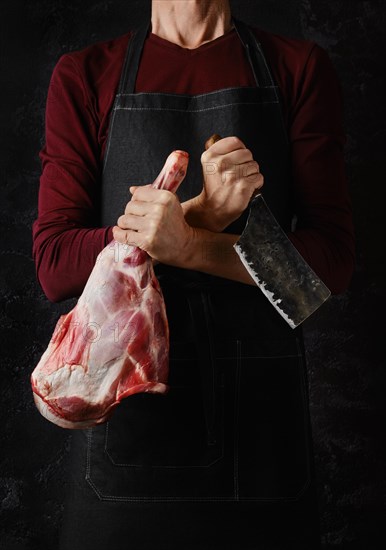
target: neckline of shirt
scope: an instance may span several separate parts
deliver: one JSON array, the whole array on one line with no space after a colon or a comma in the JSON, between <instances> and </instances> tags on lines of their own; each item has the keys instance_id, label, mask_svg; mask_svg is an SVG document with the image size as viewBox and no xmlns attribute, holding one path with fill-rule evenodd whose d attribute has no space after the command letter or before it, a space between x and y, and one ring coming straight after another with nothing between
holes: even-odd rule
<instances>
[{"instance_id":1,"label":"neckline of shirt","mask_svg":"<svg viewBox=\"0 0 386 550\"><path fill-rule=\"evenodd\" d=\"M223 42L228 40L233 37L236 31L233 27L222 35L216 38L197 47L192 49L183 47L175 43L169 41L151 32L149 32L147 39L150 42L158 46L169 49L177 54L182 55L189 57L194 56L203 52L213 47L218 45Z\"/></svg>"}]
</instances>

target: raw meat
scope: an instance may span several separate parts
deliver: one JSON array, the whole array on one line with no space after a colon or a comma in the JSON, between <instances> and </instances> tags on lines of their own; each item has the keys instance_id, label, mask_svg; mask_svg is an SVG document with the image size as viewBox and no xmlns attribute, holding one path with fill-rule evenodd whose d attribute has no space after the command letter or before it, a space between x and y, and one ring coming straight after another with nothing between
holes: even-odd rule
<instances>
[{"instance_id":1,"label":"raw meat","mask_svg":"<svg viewBox=\"0 0 386 550\"><path fill-rule=\"evenodd\" d=\"M85 428L105 422L122 399L132 394L143 392L165 393L167 389L169 345L169 331L164 302L160 286L154 272L152 261L147 253L136 247L119 243L113 240L99 255L82 294L75 308L59 318L52 339L31 376L31 382L36 405L41 414L50 421L64 428ZM175 192L185 175L189 157L185 151L172 151L152 187L166 189Z\"/></svg>"}]
</instances>

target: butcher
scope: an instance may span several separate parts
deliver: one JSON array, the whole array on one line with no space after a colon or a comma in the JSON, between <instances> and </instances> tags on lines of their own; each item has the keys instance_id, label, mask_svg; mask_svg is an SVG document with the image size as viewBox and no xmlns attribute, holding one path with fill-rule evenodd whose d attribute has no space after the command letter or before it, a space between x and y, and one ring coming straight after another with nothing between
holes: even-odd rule
<instances>
[{"instance_id":1,"label":"butcher","mask_svg":"<svg viewBox=\"0 0 386 550\"><path fill-rule=\"evenodd\" d=\"M151 19L120 37L62 55L54 68L47 98L45 143L40 153L42 164L38 216L33 227L33 251L39 282L49 300L56 302L80 296L99 253L112 239L142 248L151 258L164 296L170 332L169 392L165 394L138 393L123 400L108 422L72 433L64 517L60 535L60 550L81 549L189 550L314 549L320 548L318 512L302 327L291 329L256 286L232 247L244 229L251 199L259 188L289 239L334 295L348 288L354 265L354 242L351 208L344 168L341 91L332 65L325 51L314 42L277 36L233 18L228 0L152 0ZM187 150L190 159L186 177L176 193L150 186L171 150ZM215 132L220 139L206 142Z\"/></svg>"}]
</instances>

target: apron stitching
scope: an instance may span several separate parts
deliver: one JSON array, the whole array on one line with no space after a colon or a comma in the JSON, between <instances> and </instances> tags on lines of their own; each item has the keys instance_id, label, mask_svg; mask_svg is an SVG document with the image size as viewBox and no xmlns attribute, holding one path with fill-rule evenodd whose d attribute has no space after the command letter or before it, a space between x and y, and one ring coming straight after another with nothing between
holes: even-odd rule
<instances>
[{"instance_id":1,"label":"apron stitching","mask_svg":"<svg viewBox=\"0 0 386 550\"><path fill-rule=\"evenodd\" d=\"M259 78L257 76L254 65L253 65L250 52L250 48L248 43L245 43L245 48L249 62L251 67L256 84L256 88L260 86Z\"/></svg>"},{"instance_id":2,"label":"apron stitching","mask_svg":"<svg viewBox=\"0 0 386 550\"><path fill-rule=\"evenodd\" d=\"M113 115L111 119L111 126L109 130L107 149L105 153L104 158L102 174L102 177L105 171L110 150L110 147L112 139L112 130L115 118L117 112L117 108L114 104L113 111ZM117 101L114 103L118 103Z\"/></svg>"},{"instance_id":3,"label":"apron stitching","mask_svg":"<svg viewBox=\"0 0 386 550\"><path fill-rule=\"evenodd\" d=\"M202 112L221 109L227 107L242 105L252 105L273 104L277 104L279 101L269 101L265 102L249 102L231 103L219 106L217 106L201 109L194 109L190 110L186 109L161 108L149 107L151 108L141 107L115 107L115 113L119 110L138 111L169 111L176 112L193 113Z\"/></svg>"},{"instance_id":4,"label":"apron stitching","mask_svg":"<svg viewBox=\"0 0 386 550\"><path fill-rule=\"evenodd\" d=\"M284 123L284 119L282 109L282 103L279 94L280 90L279 86L271 86L275 94L276 99L278 104L279 103L281 114L279 123L280 122L287 146L289 146L289 139L287 130ZM253 39L257 48L259 49L260 56L263 60L264 65L272 83L273 83L272 75L267 63L267 61L264 55L262 50L261 45L257 40L254 34L252 32Z\"/></svg>"},{"instance_id":5,"label":"apron stitching","mask_svg":"<svg viewBox=\"0 0 386 550\"><path fill-rule=\"evenodd\" d=\"M87 447L86 466L86 478L89 476L90 472L90 460L91 442L90 433L91 429L87 431Z\"/></svg>"},{"instance_id":6,"label":"apron stitching","mask_svg":"<svg viewBox=\"0 0 386 550\"><path fill-rule=\"evenodd\" d=\"M252 502L270 502L274 504L278 501L283 502L290 502L297 501L304 491L302 491L294 497L272 497L274 498L266 497L241 497L236 500L234 497L194 497L190 496L178 497L171 496L167 497L120 497L116 496L99 494L90 481L90 484L98 496L99 500L104 501L127 502L177 502L181 501L188 502L199 502L203 501L208 502Z\"/></svg>"},{"instance_id":7,"label":"apron stitching","mask_svg":"<svg viewBox=\"0 0 386 550\"><path fill-rule=\"evenodd\" d=\"M134 94L132 93L123 93L115 94L119 97L126 96L138 96L142 95L147 96L147 95L151 96L155 95L160 96L173 97L173 96L189 98L194 100L194 98L198 98L225 92L243 89L254 90L274 89L278 89L278 85L273 85L269 86L257 87L249 86L235 87L225 88L206 93L189 95L191 94L179 94L156 92L139 92Z\"/></svg>"},{"instance_id":8,"label":"apron stitching","mask_svg":"<svg viewBox=\"0 0 386 550\"><path fill-rule=\"evenodd\" d=\"M239 433L238 429L239 423L239 407L240 379L241 375L240 371L241 363L241 344L240 340L237 340L236 374L235 393L234 418L234 496L236 500L239 500L239 496L238 461L238 455Z\"/></svg>"},{"instance_id":9,"label":"apron stitching","mask_svg":"<svg viewBox=\"0 0 386 550\"><path fill-rule=\"evenodd\" d=\"M180 466L169 465L159 466L150 466L151 468L156 469L178 469L199 468L203 469L212 467L216 463L223 459L224 455L224 441L222 437L221 446L221 454L219 455L209 463L204 465L198 465L188 466L184 465ZM120 462L115 462L107 447L108 440L109 428L109 422L107 421L105 426L104 451L106 455L107 455L113 466L118 467L141 467L140 464ZM186 387L185 385L180 387ZM223 415L223 409L222 411L222 417Z\"/></svg>"},{"instance_id":10,"label":"apron stitching","mask_svg":"<svg viewBox=\"0 0 386 550\"><path fill-rule=\"evenodd\" d=\"M212 467L216 463L223 459L223 447L222 445L221 450L221 454L210 463L205 465L198 465L190 466L192 465L184 466L186 465L180 466L169 465L159 466L145 466L148 468L154 470L164 470L194 469L198 468L203 469ZM111 462L114 467L126 467L133 468L137 467L141 468L144 467L140 464L128 463L115 462L110 453L107 450L106 452Z\"/></svg>"},{"instance_id":11,"label":"apron stitching","mask_svg":"<svg viewBox=\"0 0 386 550\"><path fill-rule=\"evenodd\" d=\"M206 326L207 332L209 336L208 343L209 341L209 348L211 369L212 379L212 402L213 404L212 417L210 420L211 424L208 428L212 431L214 428L214 424L216 420L215 412L217 405L216 401L215 388L216 381L215 370L215 358L213 346L213 337L209 317L208 298L206 292L201 292L201 298L203 306ZM210 436L214 437L213 431ZM212 444L216 443L215 438Z\"/></svg>"},{"instance_id":12,"label":"apron stitching","mask_svg":"<svg viewBox=\"0 0 386 550\"><path fill-rule=\"evenodd\" d=\"M88 483L97 496L99 500L103 500L103 496L98 490L91 478L91 452L92 432L92 428L91 428L87 430L87 445L86 468L86 473L85 478Z\"/></svg>"},{"instance_id":13,"label":"apron stitching","mask_svg":"<svg viewBox=\"0 0 386 550\"><path fill-rule=\"evenodd\" d=\"M267 74L271 82L270 87L277 88L277 86L274 86L274 82L273 81L271 72L269 68L265 57L263 54L262 50L261 45L257 40L254 34L255 33L250 33L254 42L256 47L260 53L260 57L262 60L266 69Z\"/></svg>"},{"instance_id":14,"label":"apron stitching","mask_svg":"<svg viewBox=\"0 0 386 550\"><path fill-rule=\"evenodd\" d=\"M301 356L297 354L292 354L294 355L275 355L277 356L272 355L268 356L254 355L243 355L243 359L275 359L296 358L300 358Z\"/></svg>"},{"instance_id":15,"label":"apron stitching","mask_svg":"<svg viewBox=\"0 0 386 550\"><path fill-rule=\"evenodd\" d=\"M109 453L107 449L108 432L109 430L109 422L107 422L106 425L105 431L104 446L104 450L106 454L110 457Z\"/></svg>"},{"instance_id":16,"label":"apron stitching","mask_svg":"<svg viewBox=\"0 0 386 550\"><path fill-rule=\"evenodd\" d=\"M140 502L153 501L151 502L190 501L194 502L205 501L211 502L220 501L226 502L233 501L259 501L263 502L292 501L298 500L306 491L310 485L310 469L308 448L306 444L307 466L307 477L303 486L295 495L288 497L284 496L266 497L240 497L238 481L238 426L239 400L241 376L241 358L248 358L241 355L241 350L242 342L237 339L237 360L235 378L236 378L235 389L235 424L234 447L234 495L231 497L199 497L185 496L179 497L173 496L153 497L148 496L138 497L105 495L98 490L91 477L91 461L92 429L88 429L87 436L88 443L87 450L86 479L89 484L100 500L131 502ZM298 339L296 339L296 344L299 354L290 356L299 358L299 366L303 365L303 358ZM108 454L106 447L108 428L108 421L106 425L105 449ZM305 389L304 377L301 377L302 388ZM304 416L306 414L304 407L304 393L302 394ZM260 358L256 356L251 358Z\"/></svg>"}]
</instances>

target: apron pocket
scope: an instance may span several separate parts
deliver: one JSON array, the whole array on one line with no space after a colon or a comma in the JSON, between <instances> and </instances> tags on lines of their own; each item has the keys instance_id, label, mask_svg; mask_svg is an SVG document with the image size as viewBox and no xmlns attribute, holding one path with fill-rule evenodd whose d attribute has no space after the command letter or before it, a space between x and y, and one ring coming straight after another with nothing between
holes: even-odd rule
<instances>
[{"instance_id":1,"label":"apron pocket","mask_svg":"<svg viewBox=\"0 0 386 550\"><path fill-rule=\"evenodd\" d=\"M216 442L210 446L207 442L205 419L196 360L171 362L170 390L166 395L143 393L130 396L117 407L110 421L103 425L88 429L88 439L86 479L101 500L147 501L206 500L229 498L233 493L232 464L224 459L224 417L223 385L220 380L217 386L216 427ZM186 385L186 373L194 384Z\"/></svg>"},{"instance_id":2,"label":"apron pocket","mask_svg":"<svg viewBox=\"0 0 386 550\"><path fill-rule=\"evenodd\" d=\"M237 491L240 499L260 499L265 500L296 499L306 490L310 482L310 444L311 440L305 367L299 344L295 339L287 342L264 342L264 353L256 354L256 343L240 342L236 372L236 395L237 403L235 409L237 431L235 435L237 443L238 484Z\"/></svg>"},{"instance_id":3,"label":"apron pocket","mask_svg":"<svg viewBox=\"0 0 386 550\"><path fill-rule=\"evenodd\" d=\"M113 419L106 425L106 436L105 451L112 463L117 466L129 466L167 468L206 467L210 466L223 457L222 437L217 437L215 445L207 445L205 423L199 383L195 386L172 386L166 395L158 394L142 393L131 396L117 408Z\"/></svg>"}]
</instances>

